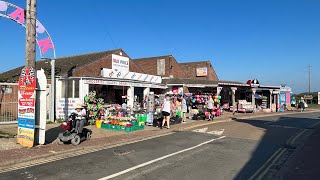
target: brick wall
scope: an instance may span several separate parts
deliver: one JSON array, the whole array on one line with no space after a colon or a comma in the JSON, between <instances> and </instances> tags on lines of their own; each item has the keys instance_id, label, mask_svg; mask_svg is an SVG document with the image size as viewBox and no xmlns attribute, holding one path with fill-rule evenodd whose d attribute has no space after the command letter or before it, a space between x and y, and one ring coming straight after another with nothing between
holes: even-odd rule
<instances>
[{"instance_id":1,"label":"brick wall","mask_svg":"<svg viewBox=\"0 0 320 180\"><path fill-rule=\"evenodd\" d=\"M112 57L111 55L106 57L99 60L95 61L91 63L80 67L75 69L72 74L72 76L77 76L79 77L84 76L97 77L101 76L101 69L103 68L107 68L112 69ZM129 66L129 70L132 72L144 73L141 69L134 61L130 59ZM129 57L123 52L122 56Z\"/></svg>"},{"instance_id":2,"label":"brick wall","mask_svg":"<svg viewBox=\"0 0 320 180\"><path fill-rule=\"evenodd\" d=\"M157 72L157 60L160 59L165 59L165 75L163 75L161 76L168 77L171 75L176 78L187 78L187 77L185 73L182 69L180 65L173 56L160 56L158 57L147 58L134 60L146 74L158 75Z\"/></svg>"},{"instance_id":3,"label":"brick wall","mask_svg":"<svg viewBox=\"0 0 320 180\"><path fill-rule=\"evenodd\" d=\"M183 63L180 63L181 67L187 76L187 78L197 79L206 80L215 80L215 81L219 80L218 77L215 72L213 67L212 67L210 62L208 61L204 61L202 62ZM207 67L207 76L197 77L196 73L196 69L198 68L202 68L203 67Z\"/></svg>"}]
</instances>

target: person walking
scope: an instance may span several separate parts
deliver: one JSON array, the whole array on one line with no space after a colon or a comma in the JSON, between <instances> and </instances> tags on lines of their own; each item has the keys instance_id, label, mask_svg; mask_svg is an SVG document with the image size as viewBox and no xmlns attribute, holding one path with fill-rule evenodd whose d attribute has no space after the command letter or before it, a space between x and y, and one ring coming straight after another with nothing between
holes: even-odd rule
<instances>
[{"instance_id":1,"label":"person walking","mask_svg":"<svg viewBox=\"0 0 320 180\"><path fill-rule=\"evenodd\" d=\"M165 123L167 123L167 127L169 130L170 126L170 113L173 109L173 106L169 96L167 95L165 98L162 108L162 113L163 117L162 126L159 128L163 129L161 128L164 127Z\"/></svg>"},{"instance_id":2,"label":"person walking","mask_svg":"<svg viewBox=\"0 0 320 180\"><path fill-rule=\"evenodd\" d=\"M214 102L211 95L210 97L209 95L209 99L206 101L207 109L208 113L209 111L209 120L207 121L213 120L214 116L212 113L213 111L214 106Z\"/></svg>"},{"instance_id":3,"label":"person walking","mask_svg":"<svg viewBox=\"0 0 320 180\"><path fill-rule=\"evenodd\" d=\"M182 119L183 121L181 122L185 123L186 121L186 117L188 106L187 108L187 103L184 97L182 95L181 100L181 111Z\"/></svg>"}]
</instances>

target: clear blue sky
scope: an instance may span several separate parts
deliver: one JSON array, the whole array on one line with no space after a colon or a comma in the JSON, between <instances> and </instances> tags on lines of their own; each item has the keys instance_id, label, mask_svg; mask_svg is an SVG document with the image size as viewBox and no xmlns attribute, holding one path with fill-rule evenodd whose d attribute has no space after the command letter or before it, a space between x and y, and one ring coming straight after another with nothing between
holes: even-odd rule
<instances>
[{"instance_id":1,"label":"clear blue sky","mask_svg":"<svg viewBox=\"0 0 320 180\"><path fill-rule=\"evenodd\" d=\"M220 80L234 80L245 82L249 79L258 78L261 84L270 85L286 84L292 87L294 92L301 92L308 91L308 65L312 65L312 91L320 91L320 0L199 0L195 1L159 0L86 0L38 0L38 18L48 30L51 35L56 47L57 57L122 48L132 58L137 58L171 54L180 62L204 60L211 60ZM24 64L24 57L25 33L23 28L13 22L0 17L0 57L1 61L0 72L6 71ZM25 7L25 0L6 0L21 7Z\"/></svg>"}]
</instances>

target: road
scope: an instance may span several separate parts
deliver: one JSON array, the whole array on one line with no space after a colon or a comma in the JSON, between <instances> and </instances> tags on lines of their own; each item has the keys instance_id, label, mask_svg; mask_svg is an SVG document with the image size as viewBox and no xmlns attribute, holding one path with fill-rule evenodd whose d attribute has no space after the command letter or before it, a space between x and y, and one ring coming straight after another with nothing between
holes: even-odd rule
<instances>
[{"instance_id":1,"label":"road","mask_svg":"<svg viewBox=\"0 0 320 180\"><path fill-rule=\"evenodd\" d=\"M83 155L56 161L0 174L0 179L80 179L134 179L188 179L192 180L197 179L271 179L277 173L281 166L299 144L305 140L312 132L314 127L320 124L320 113L310 113L308 114L301 114L279 117L268 117L253 119L237 120L200 127L186 131L175 132L169 135L159 137Z\"/></svg>"}]
</instances>

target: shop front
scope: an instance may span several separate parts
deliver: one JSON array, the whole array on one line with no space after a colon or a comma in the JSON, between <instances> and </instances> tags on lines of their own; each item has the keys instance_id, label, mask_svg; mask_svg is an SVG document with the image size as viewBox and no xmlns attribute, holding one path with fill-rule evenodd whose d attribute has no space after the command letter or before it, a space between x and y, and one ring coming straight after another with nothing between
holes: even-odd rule
<instances>
[{"instance_id":1,"label":"shop front","mask_svg":"<svg viewBox=\"0 0 320 180\"><path fill-rule=\"evenodd\" d=\"M160 80L155 81L151 81L147 78L143 80L133 80L117 77L119 78L109 77L77 77L61 78L57 79L57 94L56 117L58 119L65 119L74 109L77 104L81 104L85 103L85 98L93 96L99 101L104 104L122 106L124 103L127 107L131 114L135 109L143 109L144 105L143 103L150 93L156 91L161 92L168 87L158 82L161 82L161 77L153 77L151 74L149 78L156 79L160 78Z\"/></svg>"}]
</instances>

